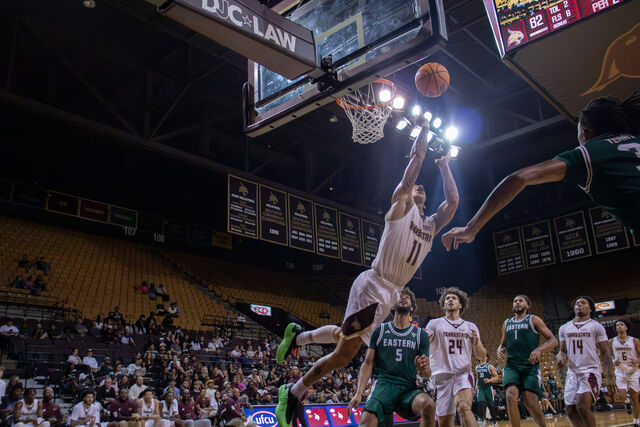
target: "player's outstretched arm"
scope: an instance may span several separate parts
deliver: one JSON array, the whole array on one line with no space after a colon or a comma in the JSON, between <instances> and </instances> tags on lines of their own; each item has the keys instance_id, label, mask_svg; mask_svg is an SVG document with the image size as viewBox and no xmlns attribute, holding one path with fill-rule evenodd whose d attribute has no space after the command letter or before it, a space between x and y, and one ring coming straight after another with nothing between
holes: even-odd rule
<instances>
[{"instance_id":1,"label":"player's outstretched arm","mask_svg":"<svg viewBox=\"0 0 640 427\"><path fill-rule=\"evenodd\" d=\"M479 231L492 217L508 204L527 186L560 181L565 177L567 164L560 160L552 159L519 170L509 175L498 184L472 219L468 222L466 226L453 228L442 236L442 242L447 250L457 249L460 243L471 243Z\"/></svg>"},{"instance_id":2,"label":"player's outstretched arm","mask_svg":"<svg viewBox=\"0 0 640 427\"><path fill-rule=\"evenodd\" d=\"M347 409L347 413L350 413L351 409L359 404L363 393L369 380L371 377L373 369L375 354L375 349L369 348L365 355L365 359L360 369L358 377L357 388L355 395L349 403Z\"/></svg>"},{"instance_id":3,"label":"player's outstretched arm","mask_svg":"<svg viewBox=\"0 0 640 427\"><path fill-rule=\"evenodd\" d=\"M531 317L533 325L538 332L546 339L545 343L539 346L531 352L530 356L529 361L532 365L539 363L540 354L544 352L551 351L555 349L558 345L558 341L550 329L546 325L542 319L535 315Z\"/></svg>"},{"instance_id":4,"label":"player's outstretched arm","mask_svg":"<svg viewBox=\"0 0 640 427\"><path fill-rule=\"evenodd\" d=\"M598 343L599 348L602 356L603 365L606 376L606 384L608 393L612 395L617 395L616 377L614 371L614 366L612 358L611 348L608 341L603 341Z\"/></svg>"},{"instance_id":5,"label":"player's outstretched arm","mask_svg":"<svg viewBox=\"0 0 640 427\"><path fill-rule=\"evenodd\" d=\"M443 185L445 197L445 201L440 205L434 217L435 225L435 234L437 234L453 219L459 203L459 196L457 187L449 166L450 157L445 156L436 160L436 164L439 168L443 179Z\"/></svg>"},{"instance_id":6,"label":"player's outstretched arm","mask_svg":"<svg viewBox=\"0 0 640 427\"><path fill-rule=\"evenodd\" d=\"M489 368L492 376L486 381L484 382L493 383L498 383L499 381L499 376L497 372L493 366L489 364Z\"/></svg>"},{"instance_id":7,"label":"player's outstretched arm","mask_svg":"<svg viewBox=\"0 0 640 427\"><path fill-rule=\"evenodd\" d=\"M421 134L416 138L411 150L409 163L406 168L402 179L394 191L391 202L392 206L386 216L386 220L396 220L402 218L413 205L413 201L412 192L427 152L427 138L429 131L429 122L425 121L422 126Z\"/></svg>"}]
</instances>

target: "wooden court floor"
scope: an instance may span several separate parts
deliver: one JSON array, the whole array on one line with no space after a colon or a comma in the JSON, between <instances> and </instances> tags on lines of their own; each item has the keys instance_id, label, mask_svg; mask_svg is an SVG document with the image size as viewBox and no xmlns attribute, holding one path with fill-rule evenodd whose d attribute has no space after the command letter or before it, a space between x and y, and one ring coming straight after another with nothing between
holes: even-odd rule
<instances>
[{"instance_id":1,"label":"wooden court floor","mask_svg":"<svg viewBox=\"0 0 640 427\"><path fill-rule=\"evenodd\" d=\"M598 427L614 427L633 426L633 417L629 415L623 410L614 410L614 411L595 414ZM561 415L554 418L547 418L547 427L571 427L571 424L566 416L567 415ZM537 424L532 420L524 420L520 423L522 427L533 427ZM497 424L501 427L505 427L510 426L510 423L506 422L500 422Z\"/></svg>"}]
</instances>

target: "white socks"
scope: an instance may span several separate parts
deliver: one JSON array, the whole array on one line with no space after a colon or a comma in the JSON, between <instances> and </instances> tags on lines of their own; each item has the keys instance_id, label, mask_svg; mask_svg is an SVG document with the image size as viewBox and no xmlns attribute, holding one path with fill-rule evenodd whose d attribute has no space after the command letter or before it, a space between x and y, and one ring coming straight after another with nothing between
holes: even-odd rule
<instances>
[{"instance_id":1,"label":"white socks","mask_svg":"<svg viewBox=\"0 0 640 427\"><path fill-rule=\"evenodd\" d=\"M294 384L290 391L295 396L300 400L304 394L308 387L304 385L302 378L301 378Z\"/></svg>"},{"instance_id":2,"label":"white socks","mask_svg":"<svg viewBox=\"0 0 640 427\"><path fill-rule=\"evenodd\" d=\"M307 345L312 343L321 344L326 344L337 343L337 339L335 337L335 331L339 329L339 327L334 325L327 325L311 331L305 332L300 333L296 338L296 345L301 346Z\"/></svg>"}]
</instances>

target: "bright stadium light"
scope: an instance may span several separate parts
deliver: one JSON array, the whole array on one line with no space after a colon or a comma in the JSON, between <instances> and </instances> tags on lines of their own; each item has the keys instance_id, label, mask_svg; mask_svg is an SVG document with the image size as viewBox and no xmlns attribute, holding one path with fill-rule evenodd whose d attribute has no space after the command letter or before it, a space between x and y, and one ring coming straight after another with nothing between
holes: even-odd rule
<instances>
[{"instance_id":1,"label":"bright stadium light","mask_svg":"<svg viewBox=\"0 0 640 427\"><path fill-rule=\"evenodd\" d=\"M404 118L402 120L398 121L398 122L396 125L396 129L400 131L404 130L410 123L408 119Z\"/></svg>"},{"instance_id":2,"label":"bright stadium light","mask_svg":"<svg viewBox=\"0 0 640 427\"><path fill-rule=\"evenodd\" d=\"M392 95L390 90L385 88L386 89L381 89L379 93L379 98L380 102L384 103L390 101Z\"/></svg>"},{"instance_id":3,"label":"bright stadium light","mask_svg":"<svg viewBox=\"0 0 640 427\"><path fill-rule=\"evenodd\" d=\"M418 105L414 105L412 109L412 115L415 116L419 116L421 113L421 107Z\"/></svg>"},{"instance_id":4,"label":"bright stadium light","mask_svg":"<svg viewBox=\"0 0 640 427\"><path fill-rule=\"evenodd\" d=\"M430 130L427 136L427 141L429 144L433 138L435 134L431 131Z\"/></svg>"},{"instance_id":5,"label":"bright stadium light","mask_svg":"<svg viewBox=\"0 0 640 427\"><path fill-rule=\"evenodd\" d=\"M434 129L438 129L441 125L442 124L442 120L438 117L435 117L432 122L432 126Z\"/></svg>"},{"instance_id":6,"label":"bright stadium light","mask_svg":"<svg viewBox=\"0 0 640 427\"><path fill-rule=\"evenodd\" d=\"M458 155L460 151L460 148L456 146L452 145L450 148L448 155L449 157L453 158L457 158Z\"/></svg>"},{"instance_id":7,"label":"bright stadium light","mask_svg":"<svg viewBox=\"0 0 640 427\"><path fill-rule=\"evenodd\" d=\"M459 134L459 130L455 127L453 126L449 126L445 131L444 135L446 139L450 142L452 142L457 138Z\"/></svg>"},{"instance_id":8,"label":"bright stadium light","mask_svg":"<svg viewBox=\"0 0 640 427\"><path fill-rule=\"evenodd\" d=\"M416 126L411 130L410 137L413 138L417 138L419 135L422 129L420 126Z\"/></svg>"},{"instance_id":9,"label":"bright stadium light","mask_svg":"<svg viewBox=\"0 0 640 427\"><path fill-rule=\"evenodd\" d=\"M427 120L427 121L431 121L431 120L433 116L431 112L430 111L426 111L423 116L423 118Z\"/></svg>"},{"instance_id":10,"label":"bright stadium light","mask_svg":"<svg viewBox=\"0 0 640 427\"><path fill-rule=\"evenodd\" d=\"M396 96L393 100L393 101L392 105L393 109L400 110L404 108L405 102L405 101L404 97L400 96Z\"/></svg>"}]
</instances>

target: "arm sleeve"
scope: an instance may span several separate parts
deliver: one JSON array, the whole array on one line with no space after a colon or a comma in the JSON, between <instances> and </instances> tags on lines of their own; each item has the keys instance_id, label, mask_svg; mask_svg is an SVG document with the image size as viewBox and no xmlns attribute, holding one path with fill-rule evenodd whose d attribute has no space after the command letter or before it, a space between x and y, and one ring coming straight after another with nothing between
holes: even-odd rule
<instances>
[{"instance_id":1,"label":"arm sleeve","mask_svg":"<svg viewBox=\"0 0 640 427\"><path fill-rule=\"evenodd\" d=\"M381 326L377 327L372 334L368 348L375 349L376 349L377 345L377 341L380 335L381 330Z\"/></svg>"},{"instance_id":2,"label":"arm sleeve","mask_svg":"<svg viewBox=\"0 0 640 427\"><path fill-rule=\"evenodd\" d=\"M598 324L595 333L596 342L599 343L606 341L608 341L608 339L605 328L599 323Z\"/></svg>"},{"instance_id":3,"label":"arm sleeve","mask_svg":"<svg viewBox=\"0 0 640 427\"><path fill-rule=\"evenodd\" d=\"M420 329L420 346L418 354L421 356L424 355L429 356L430 343L429 342L429 337L427 333L424 329Z\"/></svg>"},{"instance_id":4,"label":"arm sleeve","mask_svg":"<svg viewBox=\"0 0 640 427\"><path fill-rule=\"evenodd\" d=\"M574 149L566 151L553 158L565 162L567 166L566 174L563 181L576 184L583 188L588 187L588 171L590 170L591 166L590 158L587 150L584 146L580 146Z\"/></svg>"}]
</instances>

